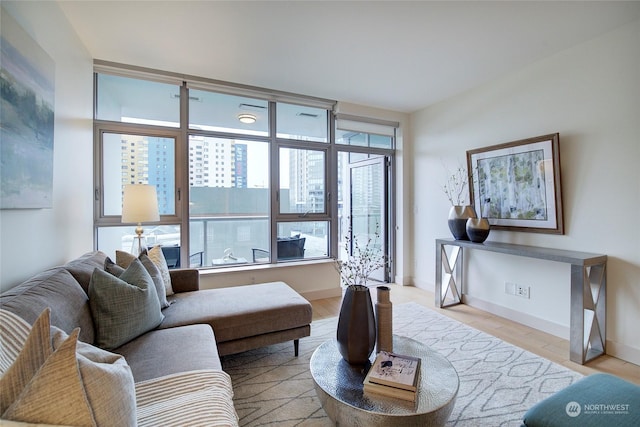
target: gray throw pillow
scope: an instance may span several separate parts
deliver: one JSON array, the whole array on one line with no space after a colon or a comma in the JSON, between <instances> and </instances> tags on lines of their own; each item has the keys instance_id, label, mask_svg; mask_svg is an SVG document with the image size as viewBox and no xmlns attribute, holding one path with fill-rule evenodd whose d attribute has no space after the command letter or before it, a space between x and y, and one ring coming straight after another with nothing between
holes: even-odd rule
<instances>
[{"instance_id":1,"label":"gray throw pillow","mask_svg":"<svg viewBox=\"0 0 640 427\"><path fill-rule=\"evenodd\" d=\"M161 308L166 308L171 304L167 299L165 289L164 281L159 269L156 266L144 252L138 258L142 263L153 280L160 304ZM113 262L110 257L106 257L104 266L105 270L118 278L125 270L124 266ZM126 266L128 267L135 257L126 261ZM120 251L116 251L118 257L121 258Z\"/></svg>"},{"instance_id":2,"label":"gray throw pillow","mask_svg":"<svg viewBox=\"0 0 640 427\"><path fill-rule=\"evenodd\" d=\"M144 333L157 327L164 319L153 280L141 262L135 259L119 278L103 270L96 268L92 276L89 286L89 301L96 330L96 345L107 350L116 348Z\"/></svg>"},{"instance_id":3,"label":"gray throw pillow","mask_svg":"<svg viewBox=\"0 0 640 427\"><path fill-rule=\"evenodd\" d=\"M139 259L150 275L154 283L155 288L157 293L161 308L167 308L170 304L167 299L165 285L163 277L159 269L149 257L145 254L140 254Z\"/></svg>"}]
</instances>

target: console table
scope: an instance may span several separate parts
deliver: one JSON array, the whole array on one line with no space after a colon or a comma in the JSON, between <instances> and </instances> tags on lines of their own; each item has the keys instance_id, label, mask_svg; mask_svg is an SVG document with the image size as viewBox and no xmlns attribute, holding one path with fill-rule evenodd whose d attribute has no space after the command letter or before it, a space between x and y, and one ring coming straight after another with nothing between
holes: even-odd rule
<instances>
[{"instance_id":1,"label":"console table","mask_svg":"<svg viewBox=\"0 0 640 427\"><path fill-rule=\"evenodd\" d=\"M505 243L495 242L476 243L464 240L444 239L436 239L436 266L435 305L441 308L462 303L462 295L464 288L463 253L466 248L566 263L571 264L570 325L570 361L582 364L605 353L606 349L606 255ZM446 246L452 246L451 256L447 255ZM453 301L446 303L447 296Z\"/></svg>"}]
</instances>

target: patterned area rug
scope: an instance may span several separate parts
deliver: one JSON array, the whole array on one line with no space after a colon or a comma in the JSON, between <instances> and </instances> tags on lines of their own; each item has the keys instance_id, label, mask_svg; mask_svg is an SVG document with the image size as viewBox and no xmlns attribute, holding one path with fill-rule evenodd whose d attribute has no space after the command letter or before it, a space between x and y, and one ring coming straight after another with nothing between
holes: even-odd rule
<instances>
[{"instance_id":1,"label":"patterned area rug","mask_svg":"<svg viewBox=\"0 0 640 427\"><path fill-rule=\"evenodd\" d=\"M393 333L414 339L436 350L449 359L457 371L460 379L460 386L455 406L447 426L519 426L523 415L533 404L575 382L582 375L480 331L414 303L393 306ZM301 340L299 357L293 357L293 343L285 343L222 358L224 370L231 375L235 392L234 402L242 426L329 426L333 425L324 412L316 396L309 368L309 361L316 347L328 339L335 339L337 317L313 322L311 336Z\"/></svg>"}]
</instances>

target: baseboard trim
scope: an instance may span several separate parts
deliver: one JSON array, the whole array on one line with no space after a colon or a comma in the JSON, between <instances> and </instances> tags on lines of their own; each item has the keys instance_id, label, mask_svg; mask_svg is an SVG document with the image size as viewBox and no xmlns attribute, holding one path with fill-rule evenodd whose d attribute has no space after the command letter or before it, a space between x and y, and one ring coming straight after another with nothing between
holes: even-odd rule
<instances>
[{"instance_id":1,"label":"baseboard trim","mask_svg":"<svg viewBox=\"0 0 640 427\"><path fill-rule=\"evenodd\" d=\"M640 366L640 349L636 348L610 340L606 340L606 344L607 348L606 354L633 364Z\"/></svg>"},{"instance_id":2,"label":"baseboard trim","mask_svg":"<svg viewBox=\"0 0 640 427\"><path fill-rule=\"evenodd\" d=\"M570 335L569 327L549 321L496 304L477 298L462 294L462 299L465 304L516 322L567 340L569 339Z\"/></svg>"},{"instance_id":3,"label":"baseboard trim","mask_svg":"<svg viewBox=\"0 0 640 427\"><path fill-rule=\"evenodd\" d=\"M299 293L306 299L310 301L315 300L329 298L338 297L342 297L342 289L339 287L335 288L327 289L313 291L303 292Z\"/></svg>"}]
</instances>

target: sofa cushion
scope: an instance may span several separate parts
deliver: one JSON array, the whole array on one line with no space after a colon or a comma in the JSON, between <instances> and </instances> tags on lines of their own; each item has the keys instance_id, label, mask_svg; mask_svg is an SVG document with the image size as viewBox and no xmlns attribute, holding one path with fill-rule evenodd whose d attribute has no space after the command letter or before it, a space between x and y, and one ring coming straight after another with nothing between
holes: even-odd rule
<instances>
[{"instance_id":1,"label":"sofa cushion","mask_svg":"<svg viewBox=\"0 0 640 427\"><path fill-rule=\"evenodd\" d=\"M219 426L230 427L239 426L238 419L233 403L233 389L229 375L220 370L198 370L163 377L142 382L136 384L136 393L138 405L138 427L181 427L185 425L208 427Z\"/></svg>"},{"instance_id":2,"label":"sofa cushion","mask_svg":"<svg viewBox=\"0 0 640 427\"><path fill-rule=\"evenodd\" d=\"M159 269L157 267L150 259L147 254L143 253L138 258L152 278L160 303L161 308L165 308L170 305L166 297L166 291L164 281ZM106 257L104 269L117 277L120 276L136 257L129 253L116 250L116 264L108 257Z\"/></svg>"},{"instance_id":3,"label":"sofa cushion","mask_svg":"<svg viewBox=\"0 0 640 427\"><path fill-rule=\"evenodd\" d=\"M142 335L113 351L123 355L131 368L136 383L161 376L192 370L209 369L222 369L213 332L210 326L201 324L160 330L153 330ZM186 348L189 351L181 351Z\"/></svg>"},{"instance_id":4,"label":"sofa cushion","mask_svg":"<svg viewBox=\"0 0 640 427\"><path fill-rule=\"evenodd\" d=\"M163 321L163 316L152 279L140 261L136 259L131 264L119 278L112 275L99 268L95 269L89 287L89 301L96 327L96 346L109 350L118 347L144 333L158 326Z\"/></svg>"},{"instance_id":5,"label":"sofa cushion","mask_svg":"<svg viewBox=\"0 0 640 427\"><path fill-rule=\"evenodd\" d=\"M100 251L92 251L94 252L89 252L65 264L63 267L70 272L87 294L90 281L95 268L103 268L105 260L107 256L106 254Z\"/></svg>"},{"instance_id":6,"label":"sofa cushion","mask_svg":"<svg viewBox=\"0 0 640 427\"><path fill-rule=\"evenodd\" d=\"M167 328L197 323L205 323L212 326L217 342L222 342L265 334L310 325L312 318L312 308L309 302L282 281L252 285L215 289L209 289L192 292L178 293L171 297L173 304L162 312L166 316L159 328Z\"/></svg>"},{"instance_id":7,"label":"sofa cushion","mask_svg":"<svg viewBox=\"0 0 640 427\"><path fill-rule=\"evenodd\" d=\"M78 282L70 272L63 268L57 267L40 273L23 283L2 293L0 297L0 305L4 309L15 313L31 325L47 306L51 309L51 323L68 333L79 326L80 330L80 340L92 344L94 340L94 325L87 295Z\"/></svg>"}]
</instances>

